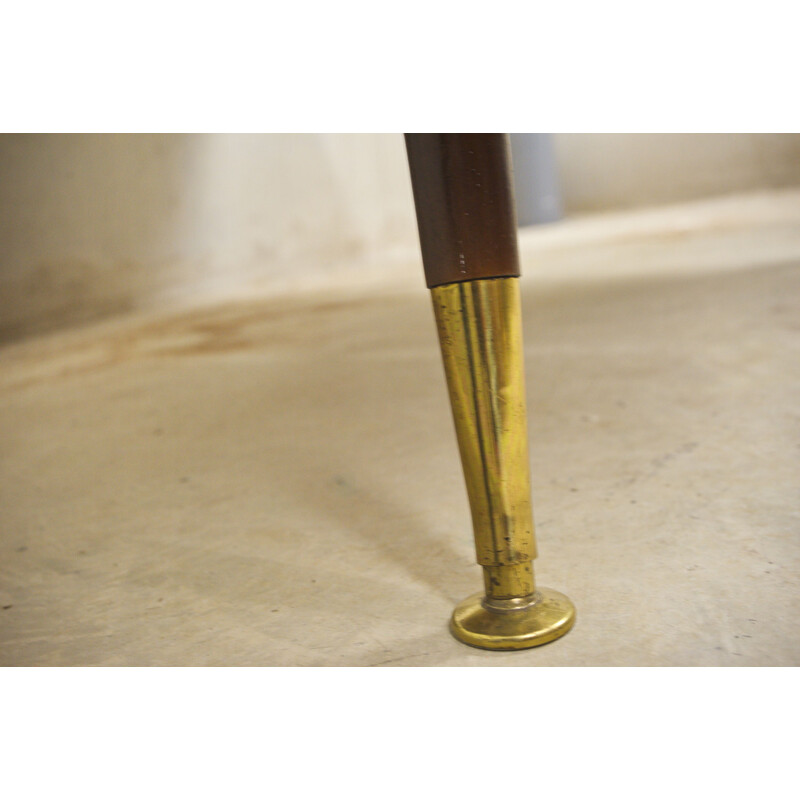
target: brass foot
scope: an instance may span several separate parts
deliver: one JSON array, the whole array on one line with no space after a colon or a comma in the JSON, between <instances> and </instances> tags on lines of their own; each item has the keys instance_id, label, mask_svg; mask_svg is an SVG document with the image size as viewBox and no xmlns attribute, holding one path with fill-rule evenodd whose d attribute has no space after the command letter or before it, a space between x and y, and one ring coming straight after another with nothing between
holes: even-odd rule
<instances>
[{"instance_id":1,"label":"brass foot","mask_svg":"<svg viewBox=\"0 0 800 800\"><path fill-rule=\"evenodd\" d=\"M568 597L557 591L539 586L527 603L502 607L503 601L492 601L480 593L463 600L456 608L450 622L450 630L458 640L474 647L491 650L517 650L531 648L548 643L566 634L572 627L575 621L575 609Z\"/></svg>"}]
</instances>

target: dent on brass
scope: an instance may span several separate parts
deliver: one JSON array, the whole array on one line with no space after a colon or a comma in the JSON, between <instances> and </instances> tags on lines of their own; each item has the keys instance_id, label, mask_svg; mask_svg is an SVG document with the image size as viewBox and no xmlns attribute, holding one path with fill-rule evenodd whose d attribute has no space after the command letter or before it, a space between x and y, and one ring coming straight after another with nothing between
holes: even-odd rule
<instances>
[{"instance_id":1,"label":"dent on brass","mask_svg":"<svg viewBox=\"0 0 800 800\"><path fill-rule=\"evenodd\" d=\"M575 621L575 609L566 595L536 586L532 561L537 555L531 500L518 261L508 138L498 134L407 134L407 141L426 277L431 293L448 389L472 519L477 558L484 571L484 590L457 605L450 622L451 632L461 641L480 648L503 650L529 648L554 640L568 631Z\"/></svg>"}]
</instances>

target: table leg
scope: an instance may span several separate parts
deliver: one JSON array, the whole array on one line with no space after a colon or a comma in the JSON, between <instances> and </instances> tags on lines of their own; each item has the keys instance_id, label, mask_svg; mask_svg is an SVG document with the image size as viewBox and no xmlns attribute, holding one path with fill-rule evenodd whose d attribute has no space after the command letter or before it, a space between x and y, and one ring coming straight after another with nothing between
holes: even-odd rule
<instances>
[{"instance_id":1,"label":"table leg","mask_svg":"<svg viewBox=\"0 0 800 800\"><path fill-rule=\"evenodd\" d=\"M473 523L477 560L484 570L484 592L466 599L454 609L450 627L457 639L477 647L499 650L524 649L549 642L566 633L574 624L575 610L570 600L560 592L536 586L532 563L537 554L531 505L516 223L511 175L508 137L501 134L406 134L406 139L426 280L431 293Z\"/></svg>"}]
</instances>

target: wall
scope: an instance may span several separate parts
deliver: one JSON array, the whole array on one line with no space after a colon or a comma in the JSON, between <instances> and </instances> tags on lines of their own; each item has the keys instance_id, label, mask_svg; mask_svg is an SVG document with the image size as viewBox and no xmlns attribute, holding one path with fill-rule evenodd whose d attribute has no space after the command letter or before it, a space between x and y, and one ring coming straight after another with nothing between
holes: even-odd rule
<instances>
[{"instance_id":1,"label":"wall","mask_svg":"<svg viewBox=\"0 0 800 800\"><path fill-rule=\"evenodd\" d=\"M394 135L5 135L0 139L0 336L7 338L143 306L176 301L184 295L225 295L259 281L277 290L317 281L348 265L356 267L380 249L391 259L394 249L415 246L415 221L402 139Z\"/></svg>"},{"instance_id":2,"label":"wall","mask_svg":"<svg viewBox=\"0 0 800 800\"><path fill-rule=\"evenodd\" d=\"M223 297L251 290L286 291L333 280L379 280L390 275L421 275L412 199L402 138L399 134L221 135L74 135L0 135L0 339L11 339L128 310L196 299ZM800 184L800 136L732 135L695 135L556 134L554 140L566 214L661 202L724 192Z\"/></svg>"},{"instance_id":3,"label":"wall","mask_svg":"<svg viewBox=\"0 0 800 800\"><path fill-rule=\"evenodd\" d=\"M754 189L779 188L800 184L800 136L793 134L556 134L555 139L556 155L567 214L665 203Z\"/></svg>"}]
</instances>

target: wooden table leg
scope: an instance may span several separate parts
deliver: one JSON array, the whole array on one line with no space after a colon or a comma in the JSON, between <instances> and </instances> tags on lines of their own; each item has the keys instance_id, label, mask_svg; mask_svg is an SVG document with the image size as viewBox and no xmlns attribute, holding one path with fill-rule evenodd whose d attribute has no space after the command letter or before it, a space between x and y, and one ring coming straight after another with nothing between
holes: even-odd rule
<instances>
[{"instance_id":1,"label":"wooden table leg","mask_svg":"<svg viewBox=\"0 0 800 800\"><path fill-rule=\"evenodd\" d=\"M450 627L457 639L477 647L500 650L523 649L553 641L573 626L576 610L565 595L536 585L532 565L536 550L530 491L516 221L508 137L502 134L405 134L426 279L431 292L452 409L471 511L478 563L484 568L484 592L466 599L454 609Z\"/></svg>"}]
</instances>

